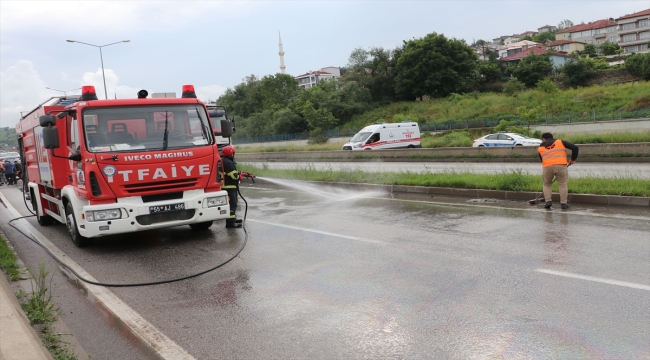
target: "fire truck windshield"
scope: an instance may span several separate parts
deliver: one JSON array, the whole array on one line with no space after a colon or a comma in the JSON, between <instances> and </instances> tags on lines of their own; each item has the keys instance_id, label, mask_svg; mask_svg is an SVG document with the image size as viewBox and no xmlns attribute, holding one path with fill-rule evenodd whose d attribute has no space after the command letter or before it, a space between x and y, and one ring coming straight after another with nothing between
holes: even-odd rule
<instances>
[{"instance_id":1,"label":"fire truck windshield","mask_svg":"<svg viewBox=\"0 0 650 360\"><path fill-rule=\"evenodd\" d=\"M87 150L93 152L103 152L157 150L176 149L209 145L213 143L213 136L210 130L207 115L203 107L194 105L153 105L146 106L99 108L89 108L83 111L83 126Z\"/></svg>"}]
</instances>

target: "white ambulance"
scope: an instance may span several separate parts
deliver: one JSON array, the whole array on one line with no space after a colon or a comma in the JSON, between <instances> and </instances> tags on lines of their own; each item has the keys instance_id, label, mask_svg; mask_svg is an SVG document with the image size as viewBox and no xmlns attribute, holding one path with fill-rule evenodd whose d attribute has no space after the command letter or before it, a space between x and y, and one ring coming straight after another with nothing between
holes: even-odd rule
<instances>
[{"instance_id":1,"label":"white ambulance","mask_svg":"<svg viewBox=\"0 0 650 360\"><path fill-rule=\"evenodd\" d=\"M370 150L387 149L410 148L422 148L419 127L417 123L408 121L410 122L373 124L364 128L355 135L349 142L344 145L342 150Z\"/></svg>"}]
</instances>

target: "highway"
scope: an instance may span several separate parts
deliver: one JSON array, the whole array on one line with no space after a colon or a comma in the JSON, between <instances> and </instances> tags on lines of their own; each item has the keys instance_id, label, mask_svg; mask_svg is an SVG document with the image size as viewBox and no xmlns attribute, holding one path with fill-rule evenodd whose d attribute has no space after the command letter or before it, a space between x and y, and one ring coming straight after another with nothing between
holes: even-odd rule
<instances>
[{"instance_id":1,"label":"highway","mask_svg":"<svg viewBox=\"0 0 650 360\"><path fill-rule=\"evenodd\" d=\"M241 190L249 204L246 226L249 236L245 249L234 261L215 271L186 281L148 287L104 288L195 359L338 359L361 358L457 359L480 358L650 358L650 232L650 215L647 209L600 208L576 205L570 212L545 211L538 207L497 203L490 206L468 204L465 199L432 198L429 202L403 198L389 199L385 194L349 192L322 187L301 186L301 190L248 184ZM168 279L204 270L227 259L246 239L243 230L224 228L223 222L204 232L193 232L187 226L98 239L93 247L80 249L73 246L63 225L42 227L29 217L29 224L97 280L105 282L137 282ZM55 278L55 296L62 309L61 317L76 340L93 359L132 359L153 358L152 354L58 272ZM0 226L29 268L36 269L44 260L49 268L57 268L42 249L7 225L13 213L0 205ZM9 205L27 216L19 188L0 188Z\"/></svg>"}]
</instances>

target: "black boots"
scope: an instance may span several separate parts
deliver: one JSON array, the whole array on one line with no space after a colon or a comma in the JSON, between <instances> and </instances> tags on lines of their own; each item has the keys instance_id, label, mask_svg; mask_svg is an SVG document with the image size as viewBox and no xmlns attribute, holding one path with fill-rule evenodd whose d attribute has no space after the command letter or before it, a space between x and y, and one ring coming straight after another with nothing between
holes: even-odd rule
<instances>
[{"instance_id":1,"label":"black boots","mask_svg":"<svg viewBox=\"0 0 650 360\"><path fill-rule=\"evenodd\" d=\"M243 227L241 219L227 219L226 222L226 228L241 228Z\"/></svg>"}]
</instances>

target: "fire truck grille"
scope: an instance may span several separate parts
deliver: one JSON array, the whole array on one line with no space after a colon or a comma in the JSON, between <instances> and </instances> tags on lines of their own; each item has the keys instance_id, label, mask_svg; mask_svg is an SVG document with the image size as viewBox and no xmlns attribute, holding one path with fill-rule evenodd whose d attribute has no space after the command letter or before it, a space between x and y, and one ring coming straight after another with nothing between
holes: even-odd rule
<instances>
[{"instance_id":1,"label":"fire truck grille","mask_svg":"<svg viewBox=\"0 0 650 360\"><path fill-rule=\"evenodd\" d=\"M138 184L125 185L124 188L126 192L132 194L136 194L154 191L169 190L180 190L180 191L193 188L198 182L198 178L187 178L183 179L177 179L159 182Z\"/></svg>"},{"instance_id":2,"label":"fire truck grille","mask_svg":"<svg viewBox=\"0 0 650 360\"><path fill-rule=\"evenodd\" d=\"M145 203L157 201L162 201L171 200L182 199L183 197L183 192L174 192L172 193L168 193L152 195L146 195L142 196L142 201Z\"/></svg>"},{"instance_id":3,"label":"fire truck grille","mask_svg":"<svg viewBox=\"0 0 650 360\"><path fill-rule=\"evenodd\" d=\"M139 224L144 225L149 225L166 222L185 220L191 219L194 215L196 209L188 209L186 210L175 211L143 215L136 216L136 220Z\"/></svg>"},{"instance_id":4,"label":"fire truck grille","mask_svg":"<svg viewBox=\"0 0 650 360\"><path fill-rule=\"evenodd\" d=\"M341 149L344 150L352 150L352 147L350 146L345 146Z\"/></svg>"}]
</instances>

